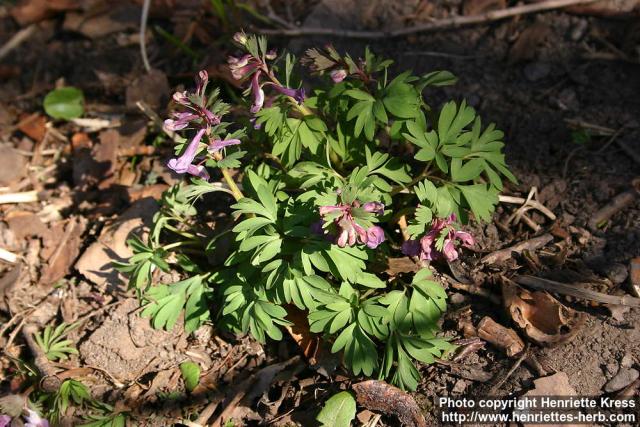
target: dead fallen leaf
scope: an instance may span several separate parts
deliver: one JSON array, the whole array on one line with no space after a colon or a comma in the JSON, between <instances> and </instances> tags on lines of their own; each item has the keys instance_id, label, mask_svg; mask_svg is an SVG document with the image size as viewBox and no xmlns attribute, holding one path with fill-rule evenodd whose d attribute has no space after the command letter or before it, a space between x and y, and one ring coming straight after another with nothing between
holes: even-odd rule
<instances>
[{"instance_id":1,"label":"dead fallen leaf","mask_svg":"<svg viewBox=\"0 0 640 427\"><path fill-rule=\"evenodd\" d=\"M41 141L44 137L46 133L46 117L37 113L34 113L21 119L17 126L18 129L32 139L37 142Z\"/></svg>"},{"instance_id":2,"label":"dead fallen leaf","mask_svg":"<svg viewBox=\"0 0 640 427\"><path fill-rule=\"evenodd\" d=\"M254 400L259 397L267 391L277 374L293 365L293 369L300 364L301 360L300 356L296 356L288 360L267 366L251 376L237 386L231 398L222 412L210 425L216 427L221 426L223 421L228 421L233 416L237 417L240 415L235 411L240 408L242 413L246 413L251 412L249 408Z\"/></svg>"},{"instance_id":3,"label":"dead fallen leaf","mask_svg":"<svg viewBox=\"0 0 640 427\"><path fill-rule=\"evenodd\" d=\"M552 346L565 342L574 337L586 319L584 313L578 312L565 306L546 292L538 291L531 292L518 286L505 277L501 279L504 304L513 321L522 329L529 338L541 345Z\"/></svg>"},{"instance_id":4,"label":"dead fallen leaf","mask_svg":"<svg viewBox=\"0 0 640 427\"><path fill-rule=\"evenodd\" d=\"M120 135L118 131L114 129L111 129L100 132L100 142L93 147L93 158L97 164L97 169L94 174L99 180L98 189L104 190L112 185L116 180L115 172L117 167L119 143L120 143Z\"/></svg>"},{"instance_id":5,"label":"dead fallen leaf","mask_svg":"<svg viewBox=\"0 0 640 427\"><path fill-rule=\"evenodd\" d=\"M401 273L417 272L422 268L421 266L408 257L402 257L398 258L388 258L387 261L388 265L385 271L388 275L394 277Z\"/></svg>"},{"instance_id":6,"label":"dead fallen leaf","mask_svg":"<svg viewBox=\"0 0 640 427\"><path fill-rule=\"evenodd\" d=\"M482 319L478 325L477 330L478 337L488 342L505 351L508 357L513 357L521 353L524 349L524 342L513 329L507 328L497 323L491 318L487 316Z\"/></svg>"},{"instance_id":7,"label":"dead fallen leaf","mask_svg":"<svg viewBox=\"0 0 640 427\"><path fill-rule=\"evenodd\" d=\"M127 87L126 94L126 105L130 108L137 108L136 103L141 102L148 104L151 108L155 110L165 106L169 98L170 89L168 80L164 72L153 68L149 73L139 76Z\"/></svg>"},{"instance_id":8,"label":"dead fallen leaf","mask_svg":"<svg viewBox=\"0 0 640 427\"><path fill-rule=\"evenodd\" d=\"M311 366L324 376L330 377L338 366L339 362L338 358L329 352L327 347L322 345L322 341L319 335L310 332L308 324L307 313L290 304L287 308L287 319L293 324L286 327L290 335L294 340L302 351L305 357L309 362Z\"/></svg>"},{"instance_id":9,"label":"dead fallen leaf","mask_svg":"<svg viewBox=\"0 0 640 427\"><path fill-rule=\"evenodd\" d=\"M20 0L9 12L20 25L24 26L24 25L41 21L49 17L57 11L63 11L78 8L81 0Z\"/></svg>"},{"instance_id":10,"label":"dead fallen leaf","mask_svg":"<svg viewBox=\"0 0 640 427\"><path fill-rule=\"evenodd\" d=\"M81 242L81 237L85 229L87 220L83 217L76 217L70 219L64 224L64 228L60 227L53 227L51 230L52 238L46 239L45 248L47 251L43 250L42 255L51 252L51 248L55 248L50 255L45 258L47 263L44 267L40 281L45 285L50 285L61 279L69 272L72 265L79 253Z\"/></svg>"},{"instance_id":11,"label":"dead fallen leaf","mask_svg":"<svg viewBox=\"0 0 640 427\"><path fill-rule=\"evenodd\" d=\"M640 0L601 0L591 4L581 5L568 7L564 9L571 13L579 14L592 15L606 17L640 16Z\"/></svg>"},{"instance_id":12,"label":"dead fallen leaf","mask_svg":"<svg viewBox=\"0 0 640 427\"><path fill-rule=\"evenodd\" d=\"M122 282L121 275L112 267L112 261L117 260L122 261L131 256L132 252L126 244L126 240L133 234L140 234L145 227L150 227L153 216L158 208L157 202L150 198L145 198L136 202L118 218L117 222L104 228L97 241L87 248L75 264L75 268L85 277L92 282L100 286L106 283L116 286Z\"/></svg>"},{"instance_id":13,"label":"dead fallen leaf","mask_svg":"<svg viewBox=\"0 0 640 427\"><path fill-rule=\"evenodd\" d=\"M352 387L356 394L357 402L366 409L396 416L403 425L411 427L426 427L427 424L418 405L413 397L400 389L382 381L374 380L368 380L353 385Z\"/></svg>"},{"instance_id":14,"label":"dead fallen leaf","mask_svg":"<svg viewBox=\"0 0 640 427\"><path fill-rule=\"evenodd\" d=\"M22 239L31 236L43 237L49 234L49 230L39 217L35 213L26 211L12 211L7 214L4 219L8 224L17 239Z\"/></svg>"},{"instance_id":15,"label":"dead fallen leaf","mask_svg":"<svg viewBox=\"0 0 640 427\"><path fill-rule=\"evenodd\" d=\"M17 152L14 148L7 144L2 144L0 147L0 186L6 186L20 179L23 175L26 162L23 156Z\"/></svg>"},{"instance_id":16,"label":"dead fallen leaf","mask_svg":"<svg viewBox=\"0 0 640 427\"><path fill-rule=\"evenodd\" d=\"M550 28L547 24L540 22L535 22L520 33L519 37L510 49L508 62L512 64L527 60L531 60L535 58L537 54L538 48L551 33Z\"/></svg>"},{"instance_id":17,"label":"dead fallen leaf","mask_svg":"<svg viewBox=\"0 0 640 427\"><path fill-rule=\"evenodd\" d=\"M463 6L463 15L477 15L488 12L492 10L497 10L502 9L506 7L506 0L465 0Z\"/></svg>"},{"instance_id":18,"label":"dead fallen leaf","mask_svg":"<svg viewBox=\"0 0 640 427\"><path fill-rule=\"evenodd\" d=\"M108 8L100 13L94 14L76 13L74 12L66 14L63 28L68 31L78 32L89 38L94 39L100 38L113 33L134 30L138 29L140 9L136 6L131 4L121 4L119 6Z\"/></svg>"}]
</instances>

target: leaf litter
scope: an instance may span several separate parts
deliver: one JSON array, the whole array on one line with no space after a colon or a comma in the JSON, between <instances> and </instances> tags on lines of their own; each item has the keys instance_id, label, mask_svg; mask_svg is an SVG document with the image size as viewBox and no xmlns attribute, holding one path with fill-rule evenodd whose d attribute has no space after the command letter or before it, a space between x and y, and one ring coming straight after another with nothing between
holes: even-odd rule
<instances>
[{"instance_id":1,"label":"leaf litter","mask_svg":"<svg viewBox=\"0 0 640 427\"><path fill-rule=\"evenodd\" d=\"M65 300L77 299L81 313L98 312L71 336L81 350L61 372L92 364L97 369L87 376L93 393L108 402L121 395L126 403L119 409L154 415L155 426L183 419L185 410L196 414L218 402L203 424L232 412L239 419L258 416L297 422L333 389L349 388L349 379L338 370L331 385L321 375L300 369L305 365L298 359L286 364L298 351L295 342L262 347L245 338L208 336L203 342L183 337L178 329L170 333L155 331L136 312L138 305L124 293L107 261L111 251L125 257L123 242L131 229L141 226L140 219L126 220L130 202L147 190L155 196L170 183L154 176L151 163L141 163L142 172L128 174L136 154L120 156L123 151L148 146L147 126L141 126L130 144L123 129L133 121L120 113L112 98L100 99L110 112L101 114L96 106L87 106L88 113L111 123L121 119L123 127L101 128L98 136L77 133L87 130L76 124L49 123L41 108L28 100L12 105L22 116L10 124L11 155L2 158L12 167L2 167L8 178L0 184L11 189L21 185L50 192L43 202L2 205L4 228L0 246L21 255L21 266L0 265L6 306L1 316L18 316L0 336L2 344L20 339L15 325L34 322L38 328L57 323ZM588 197L596 178L578 176L582 181L565 196L550 204L560 219L554 223L530 213L531 219L542 227L538 234L519 224L504 228L516 210L506 204L496 218L497 233L487 229L482 231L496 250L507 249L497 257L502 263L477 263L479 257L495 255L491 249L467 260L464 268L475 286L491 289L498 296L500 288L489 278L496 272L508 275L517 269L538 269L532 273L552 271L551 261L569 264L581 257L593 268L604 259L630 266L630 279L621 283L628 290L638 285L635 265L629 254L638 255L632 234L626 239L624 234L638 222L637 200L628 195L618 204L612 194L627 194L628 188L611 183L616 192ZM523 331L519 341L566 343L549 350L538 349L559 373L534 380L534 393L595 393L612 390L633 377L633 373L609 387L619 368L620 351L633 353L631 371L638 367L638 334L625 332L614 324L593 319L601 305L519 288L504 301L510 315L496 319L509 326L512 342L518 342L516 329ZM554 30L542 37L525 21L500 27L520 25L520 46L498 32L491 35L496 51L532 51L515 58L528 64L555 63L549 40L560 39ZM52 19L94 18L72 1L20 1L10 12L22 24ZM508 190L524 200L530 187L550 182L563 165L539 166L539 158L520 145L511 154L522 169L523 183ZM455 378L444 365L433 369L413 398L420 403L447 392L479 390L478 381ZM144 100L157 109L164 108L169 85L164 74L158 74L153 87L119 88L118 97L128 100L130 114L137 100ZM187 393L178 366L191 358L188 351L197 347L214 363L202 372L199 385L192 390L192 398L170 396L171 392ZM68 28L91 38L100 51L105 35L134 33L136 19L129 24L113 23L114 12L102 10L95 15L100 31L86 32L87 25ZM100 82L92 67L119 76L131 72L124 63L111 60L107 48L77 81L69 81L91 93ZM472 296L470 314L481 338L497 342L498 333L478 325L484 314L495 316L496 306ZM467 364L501 361L502 353L475 347L464 356ZM603 115L588 107L573 111L599 123L627 121L623 112L619 118ZM522 392L531 372L522 367L503 389ZM399 410L374 404L368 410L387 414L378 425L392 425ZM405 259L390 262L386 274L399 276L414 269ZM584 348L610 349L586 362L580 375L573 365L584 358ZM606 217L607 224L593 224L588 215L612 204L616 209ZM500 9L502 2L467 2L466 11ZM577 162L597 177L603 165L578 156ZM586 70L578 69L572 77L576 91L588 95L591 89L579 83ZM374 384L396 403L410 402L405 395L395 394L384 384ZM30 157L14 153L22 138L31 142ZM366 19L369 24L380 18L376 13L395 13L387 8L369 9ZM47 134L53 129L74 141L73 148ZM624 314L621 326L637 323L637 312ZM529 85L508 87L519 96L530 95ZM548 105L534 102L534 116L540 119ZM562 16L549 18L563 29L572 25ZM134 59L137 46L124 47L118 51ZM586 337L575 319L586 317L584 328L595 331ZM195 37L203 37L207 25L196 24ZM305 359L317 355L310 346L303 344ZM52 39L52 52L59 56L60 40ZM562 223L564 238L548 228ZM512 96L492 87L484 95L493 96L491 89L508 99ZM143 213L150 214L154 209L142 198ZM17 95L13 82L7 84L7 95ZM23 63L13 58L21 67L33 60L26 51ZM273 402L277 409L266 411L261 402ZM179 65L171 73L186 73L190 68ZM33 83L25 77L21 85L27 92ZM53 178L37 174L54 167ZM138 359L116 344L125 342ZM607 158L620 160L617 152L604 152ZM627 175L622 166L614 165L617 175ZM57 75L45 75L52 87ZM127 387L116 388L110 376ZM517 133L512 137L526 142L526 136ZM478 33L469 29L465 34L473 39ZM496 113L508 121L506 112L496 109ZM118 305L98 313L114 300ZM351 389L363 391L363 385L355 383ZM490 85L501 85L499 78L492 78ZM602 80L612 71L605 65ZM128 77L135 87L143 81ZM530 134L554 132L543 128ZM29 172L17 166L23 160ZM66 197L76 203L58 203ZM230 384L245 384L241 387L228 389ZM218 69L214 58L209 69ZM279 391L282 395L274 399L271 393ZM435 17L448 11L435 10ZM153 153L157 159L168 153ZM521 246L534 238L535 244ZM259 386L247 393L257 380ZM551 66L550 78L557 78ZM41 215L47 209L54 214ZM597 242L603 238L608 246Z\"/></svg>"}]
</instances>

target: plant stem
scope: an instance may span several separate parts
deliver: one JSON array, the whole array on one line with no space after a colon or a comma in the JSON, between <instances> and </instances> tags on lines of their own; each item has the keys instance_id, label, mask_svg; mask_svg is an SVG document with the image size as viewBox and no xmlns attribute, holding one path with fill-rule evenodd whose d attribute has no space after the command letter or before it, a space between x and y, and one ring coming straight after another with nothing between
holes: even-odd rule
<instances>
[{"instance_id":1,"label":"plant stem","mask_svg":"<svg viewBox=\"0 0 640 427\"><path fill-rule=\"evenodd\" d=\"M227 168L220 168L222 175L230 189L235 200L238 201L244 197L242 192L237 185L231 176ZM216 161L222 160L222 155L218 152L213 154Z\"/></svg>"}]
</instances>

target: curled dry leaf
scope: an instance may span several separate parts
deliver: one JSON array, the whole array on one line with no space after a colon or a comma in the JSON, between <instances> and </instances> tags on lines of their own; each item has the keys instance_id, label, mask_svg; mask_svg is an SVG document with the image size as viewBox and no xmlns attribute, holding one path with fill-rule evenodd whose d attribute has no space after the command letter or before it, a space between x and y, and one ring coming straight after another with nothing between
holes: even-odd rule
<instances>
[{"instance_id":1,"label":"curled dry leaf","mask_svg":"<svg viewBox=\"0 0 640 427\"><path fill-rule=\"evenodd\" d=\"M550 346L562 343L574 337L585 320L585 315L565 306L546 292L537 291L531 292L519 287L508 279L502 277L502 290L505 307L513 320L525 333L529 338L541 345Z\"/></svg>"},{"instance_id":2,"label":"curled dry leaf","mask_svg":"<svg viewBox=\"0 0 640 427\"><path fill-rule=\"evenodd\" d=\"M427 425L421 411L414 398L402 390L383 381L373 380L368 380L353 385L353 390L355 391L358 403L369 410L382 412L386 414L395 415L400 421L402 425L417 427L426 427Z\"/></svg>"}]
</instances>

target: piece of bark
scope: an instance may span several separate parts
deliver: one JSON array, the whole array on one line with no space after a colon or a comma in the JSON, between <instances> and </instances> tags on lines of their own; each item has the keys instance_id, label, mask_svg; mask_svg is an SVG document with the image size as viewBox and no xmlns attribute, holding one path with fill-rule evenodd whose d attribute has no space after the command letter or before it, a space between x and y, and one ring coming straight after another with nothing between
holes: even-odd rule
<instances>
[{"instance_id":1,"label":"piece of bark","mask_svg":"<svg viewBox=\"0 0 640 427\"><path fill-rule=\"evenodd\" d=\"M588 223L589 228L592 230L596 230L614 215L632 204L638 196L638 192L636 189L632 189L619 194L612 199L610 203L598 210L591 218Z\"/></svg>"},{"instance_id":2,"label":"piece of bark","mask_svg":"<svg viewBox=\"0 0 640 427\"><path fill-rule=\"evenodd\" d=\"M421 411L414 398L405 392L385 382L376 380L368 380L353 385L352 387L356 394L357 402L362 406L369 410L383 412L383 413L396 416L400 421L402 425L413 427L427 427L427 424Z\"/></svg>"},{"instance_id":3,"label":"piece of bark","mask_svg":"<svg viewBox=\"0 0 640 427\"><path fill-rule=\"evenodd\" d=\"M551 234L544 234L544 235L519 243L510 247L493 252L483 257L480 261L486 264L497 264L505 261L511 258L514 251L519 254L525 250L533 251L542 247L554 239Z\"/></svg>"},{"instance_id":4,"label":"piece of bark","mask_svg":"<svg viewBox=\"0 0 640 427\"><path fill-rule=\"evenodd\" d=\"M525 346L523 341L513 329L507 328L497 323L491 318L487 316L482 319L478 325L477 329L479 337L492 344L505 352L508 357L513 357L523 351Z\"/></svg>"}]
</instances>

